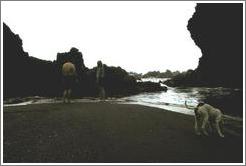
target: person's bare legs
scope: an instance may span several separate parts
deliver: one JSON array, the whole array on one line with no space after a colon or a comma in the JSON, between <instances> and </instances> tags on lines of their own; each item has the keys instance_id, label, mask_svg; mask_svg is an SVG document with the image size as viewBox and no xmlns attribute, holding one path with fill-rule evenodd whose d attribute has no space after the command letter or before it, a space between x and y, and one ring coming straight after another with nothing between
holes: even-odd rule
<instances>
[{"instance_id":1,"label":"person's bare legs","mask_svg":"<svg viewBox=\"0 0 246 166\"><path fill-rule=\"evenodd\" d=\"M66 103L67 93L67 89L65 89L63 93L63 102Z\"/></svg>"},{"instance_id":2,"label":"person's bare legs","mask_svg":"<svg viewBox=\"0 0 246 166\"><path fill-rule=\"evenodd\" d=\"M105 95L105 90L103 86L101 89L101 98L104 100L106 96Z\"/></svg>"},{"instance_id":3,"label":"person's bare legs","mask_svg":"<svg viewBox=\"0 0 246 166\"><path fill-rule=\"evenodd\" d=\"M106 96L105 94L105 90L104 87L100 86L99 89L99 96L100 100L104 100Z\"/></svg>"},{"instance_id":4,"label":"person's bare legs","mask_svg":"<svg viewBox=\"0 0 246 166\"><path fill-rule=\"evenodd\" d=\"M71 89L72 88L68 89L67 94L68 103L72 102L70 101L71 99Z\"/></svg>"}]
</instances>

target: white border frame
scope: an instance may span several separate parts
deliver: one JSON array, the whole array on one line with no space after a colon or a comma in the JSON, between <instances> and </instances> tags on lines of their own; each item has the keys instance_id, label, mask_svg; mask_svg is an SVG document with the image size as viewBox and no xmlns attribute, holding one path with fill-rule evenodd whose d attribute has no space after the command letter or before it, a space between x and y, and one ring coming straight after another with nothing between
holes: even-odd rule
<instances>
[{"instance_id":1,"label":"white border frame","mask_svg":"<svg viewBox=\"0 0 246 166\"><path fill-rule=\"evenodd\" d=\"M3 55L3 30L2 9L1 11L1 165L233 165L245 165L245 1L195 1L193 2L200 3L243 3L243 163L4 163L3 160ZM174 2L185 2L183 1L171 1ZM1 5L0 3L1 9L2 7L2 1L0 1ZM60 1L55 1L58 2Z\"/></svg>"}]
</instances>

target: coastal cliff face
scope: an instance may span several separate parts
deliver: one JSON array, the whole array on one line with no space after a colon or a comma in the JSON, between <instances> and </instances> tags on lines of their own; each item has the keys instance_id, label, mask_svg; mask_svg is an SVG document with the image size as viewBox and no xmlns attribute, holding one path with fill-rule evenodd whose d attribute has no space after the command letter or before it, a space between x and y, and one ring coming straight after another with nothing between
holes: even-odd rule
<instances>
[{"instance_id":1,"label":"coastal cliff face","mask_svg":"<svg viewBox=\"0 0 246 166\"><path fill-rule=\"evenodd\" d=\"M13 97L18 97L36 95L49 96L57 94L56 84L58 83L58 78L56 73L56 69L55 65L51 62L42 60L29 56L27 52L24 51L22 45L22 41L19 35L13 33L9 27L4 23L3 26L3 86L3 92L4 98Z\"/></svg>"},{"instance_id":2,"label":"coastal cliff face","mask_svg":"<svg viewBox=\"0 0 246 166\"><path fill-rule=\"evenodd\" d=\"M57 55L57 59L52 62L39 59L28 55L28 53L23 50L21 38L12 32L10 28L5 24L3 24L3 77L4 99L15 97L38 96L48 96L55 97L62 96L63 90L61 69L63 64L68 61L69 61L75 64L79 82L73 88L73 97L90 96L97 96L98 90L96 82L96 67L89 69L85 66L82 53L76 48L71 48L69 52L59 53ZM166 89L154 83L137 83L135 78L131 76L122 68L105 65L105 87L107 96L124 96L147 91L161 91Z\"/></svg>"},{"instance_id":3,"label":"coastal cliff face","mask_svg":"<svg viewBox=\"0 0 246 166\"><path fill-rule=\"evenodd\" d=\"M172 80L169 84L175 86L214 86L231 87L242 88L243 84L243 4L224 3L213 3L209 4L205 3L200 3L202 4L197 4L195 13L189 21L187 27L190 32L191 36L195 43L201 50L202 56L199 60L199 64L197 68L191 73L183 77L177 77Z\"/></svg>"}]
</instances>

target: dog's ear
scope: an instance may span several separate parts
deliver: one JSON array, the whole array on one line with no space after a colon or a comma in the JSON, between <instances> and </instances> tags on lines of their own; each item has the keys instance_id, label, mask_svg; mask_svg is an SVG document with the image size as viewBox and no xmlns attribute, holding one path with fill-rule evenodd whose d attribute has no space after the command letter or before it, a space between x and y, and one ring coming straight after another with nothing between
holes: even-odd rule
<instances>
[{"instance_id":1,"label":"dog's ear","mask_svg":"<svg viewBox=\"0 0 246 166\"><path fill-rule=\"evenodd\" d=\"M206 103L202 102L198 102L200 103L196 106L198 107L202 106Z\"/></svg>"}]
</instances>

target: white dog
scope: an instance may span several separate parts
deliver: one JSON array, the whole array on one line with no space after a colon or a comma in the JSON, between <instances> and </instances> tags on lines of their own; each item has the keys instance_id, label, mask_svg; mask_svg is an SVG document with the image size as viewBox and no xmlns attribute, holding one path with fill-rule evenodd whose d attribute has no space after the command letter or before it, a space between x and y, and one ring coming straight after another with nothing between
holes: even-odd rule
<instances>
[{"instance_id":1,"label":"white dog","mask_svg":"<svg viewBox=\"0 0 246 166\"><path fill-rule=\"evenodd\" d=\"M201 133L201 131L204 135L208 135L207 131L206 130L206 126L210 127L211 129L211 126L215 129L220 137L224 137L224 136L221 131L220 126L223 121L223 115L219 109L215 108L208 104L204 103L200 103L194 108L188 107L188 106L185 100L185 104L186 108L190 109L194 109L195 115L195 126L194 126L196 134L200 135Z\"/></svg>"}]
</instances>

